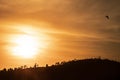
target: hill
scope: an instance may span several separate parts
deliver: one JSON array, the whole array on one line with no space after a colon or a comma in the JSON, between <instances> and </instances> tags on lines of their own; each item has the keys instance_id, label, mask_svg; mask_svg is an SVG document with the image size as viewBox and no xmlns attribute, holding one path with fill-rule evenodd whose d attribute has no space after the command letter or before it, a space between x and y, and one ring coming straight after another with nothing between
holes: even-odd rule
<instances>
[{"instance_id":1,"label":"hill","mask_svg":"<svg viewBox=\"0 0 120 80\"><path fill-rule=\"evenodd\" d=\"M94 59L90 59L78 60L74 60L67 62L63 62L59 63L59 62L54 65L50 66L46 65L46 67L39 67L35 66L30 68L24 68L26 69L20 68L10 69L6 70L6 69L0 71L0 80L120 80L120 63L115 61L113 61L106 59L100 59L96 58Z\"/></svg>"}]
</instances>

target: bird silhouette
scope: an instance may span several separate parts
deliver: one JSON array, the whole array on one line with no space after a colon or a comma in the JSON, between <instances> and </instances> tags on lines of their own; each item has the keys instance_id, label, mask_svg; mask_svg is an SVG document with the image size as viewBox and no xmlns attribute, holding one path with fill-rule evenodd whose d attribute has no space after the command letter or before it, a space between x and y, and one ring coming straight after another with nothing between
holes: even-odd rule
<instances>
[{"instance_id":1,"label":"bird silhouette","mask_svg":"<svg viewBox=\"0 0 120 80\"><path fill-rule=\"evenodd\" d=\"M108 16L104 16L108 19L110 19L110 17Z\"/></svg>"}]
</instances>

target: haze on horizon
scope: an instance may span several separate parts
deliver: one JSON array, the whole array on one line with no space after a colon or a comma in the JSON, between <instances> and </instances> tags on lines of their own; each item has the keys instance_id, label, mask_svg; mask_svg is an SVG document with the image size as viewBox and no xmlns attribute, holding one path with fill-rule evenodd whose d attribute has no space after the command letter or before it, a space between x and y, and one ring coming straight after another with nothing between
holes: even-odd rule
<instances>
[{"instance_id":1,"label":"haze on horizon","mask_svg":"<svg viewBox=\"0 0 120 80\"><path fill-rule=\"evenodd\" d=\"M104 58L107 58L115 60L120 61L120 7L120 1L118 0L19 0L21 1L15 0L0 0L0 69L4 68L5 67L9 68L10 67L15 67L24 65L33 66L35 62L42 66L46 64L53 64L56 62L70 60L75 58L80 59L100 56ZM33 52L38 53L32 58L27 58L17 57L11 52L16 52L11 49L19 43L20 42L16 43L18 41L19 37L24 35L29 37L27 38L35 40L31 42L37 42L37 45L33 45L35 46L35 48ZM107 17L105 16L109 16L109 20L105 18ZM27 53L25 52L23 51L23 54ZM29 51L32 48L30 47Z\"/></svg>"}]
</instances>

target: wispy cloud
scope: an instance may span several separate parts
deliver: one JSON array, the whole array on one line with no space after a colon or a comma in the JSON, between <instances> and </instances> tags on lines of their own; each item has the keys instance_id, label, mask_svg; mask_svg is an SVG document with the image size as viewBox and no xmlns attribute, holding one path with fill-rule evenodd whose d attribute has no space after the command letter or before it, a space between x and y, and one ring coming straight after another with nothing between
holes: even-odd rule
<instances>
[{"instance_id":1,"label":"wispy cloud","mask_svg":"<svg viewBox=\"0 0 120 80\"><path fill-rule=\"evenodd\" d=\"M66 52L68 48L73 50L73 53L78 53L78 55L83 52L88 53L94 53L92 52L100 53L99 55L103 53L105 54L103 55L111 55L120 56L120 49L119 51L120 45L120 19L120 1L118 0L71 0L24 0L19 0L21 1L15 0L0 0L0 15L1 19L0 20L4 19L8 20L8 19L14 22L16 20L23 19L23 20L27 19L35 21L38 23L42 21L45 22L49 23L53 26L48 27L51 28L51 32L46 32L46 34L54 36L54 38L59 39L58 42L56 40L56 44L60 45L59 46L58 50L61 51L64 47L64 49ZM107 14L110 18L108 21L105 17ZM56 32L52 32L52 28L54 30L55 28ZM37 28L42 27L38 25ZM89 50L85 52L85 49L87 49ZM5 29L4 32L5 33L9 32L10 31L5 32ZM0 32L0 34L3 33L3 32Z\"/></svg>"}]
</instances>

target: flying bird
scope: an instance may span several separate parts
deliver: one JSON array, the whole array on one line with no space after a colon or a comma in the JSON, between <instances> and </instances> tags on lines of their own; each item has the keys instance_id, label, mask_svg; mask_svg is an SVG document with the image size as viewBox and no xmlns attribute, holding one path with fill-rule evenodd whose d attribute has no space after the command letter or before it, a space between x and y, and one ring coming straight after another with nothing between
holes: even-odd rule
<instances>
[{"instance_id":1,"label":"flying bird","mask_svg":"<svg viewBox=\"0 0 120 80\"><path fill-rule=\"evenodd\" d=\"M104 16L108 19L110 19L110 17L108 16Z\"/></svg>"}]
</instances>

